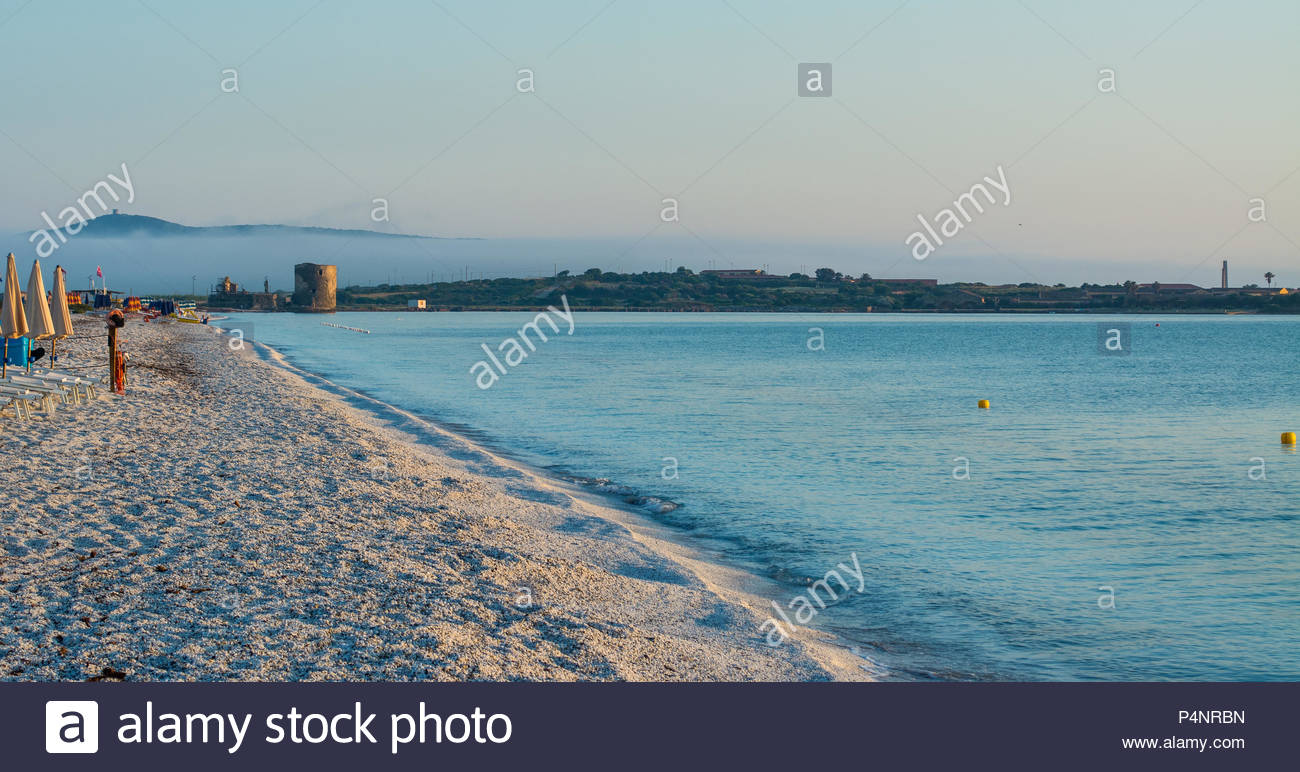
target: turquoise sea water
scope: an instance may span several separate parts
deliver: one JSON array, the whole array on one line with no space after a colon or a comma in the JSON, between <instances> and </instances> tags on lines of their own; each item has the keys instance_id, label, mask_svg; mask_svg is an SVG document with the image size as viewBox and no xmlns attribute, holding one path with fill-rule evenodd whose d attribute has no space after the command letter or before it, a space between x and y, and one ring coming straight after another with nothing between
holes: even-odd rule
<instances>
[{"instance_id":1,"label":"turquoise sea water","mask_svg":"<svg viewBox=\"0 0 1300 772\"><path fill-rule=\"evenodd\" d=\"M1115 317L577 313L573 335L553 335L485 391L477 387L470 368L518 330L533 313L388 313L331 316L236 314L222 326L251 326L253 338L282 352L293 364L462 432L559 475L611 481L650 498L646 515L719 551L726 560L778 581L783 605L853 553L865 570L865 591L845 593L812 621L901 678L1101 680L1275 680L1300 678L1300 456L1279 445L1279 432L1300 428L1300 320L1286 318L1155 316ZM1102 354L1097 328L1131 325L1131 355ZM322 321L372 330L366 335L321 325Z\"/></svg>"}]
</instances>

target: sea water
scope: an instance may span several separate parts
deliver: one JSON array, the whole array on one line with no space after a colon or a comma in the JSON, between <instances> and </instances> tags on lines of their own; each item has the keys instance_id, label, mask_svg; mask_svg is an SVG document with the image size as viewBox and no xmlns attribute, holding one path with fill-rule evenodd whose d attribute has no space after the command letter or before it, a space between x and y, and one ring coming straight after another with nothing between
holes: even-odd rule
<instances>
[{"instance_id":1,"label":"sea water","mask_svg":"<svg viewBox=\"0 0 1300 772\"><path fill-rule=\"evenodd\" d=\"M340 313L326 321L372 331L369 335L322 325L319 315L237 314L223 326L242 326L293 363L560 475L599 484L641 504L645 515L730 563L772 580L772 599L783 607L853 552L864 570L865 588L843 591L811 622L900 679L1277 680L1300 678L1300 456L1278 443L1282 430L1300 430L1300 319L1273 317L582 313L543 342L487 389L478 388L470 370L534 313ZM1123 352L1105 348L1112 329L1122 329Z\"/></svg>"}]
</instances>

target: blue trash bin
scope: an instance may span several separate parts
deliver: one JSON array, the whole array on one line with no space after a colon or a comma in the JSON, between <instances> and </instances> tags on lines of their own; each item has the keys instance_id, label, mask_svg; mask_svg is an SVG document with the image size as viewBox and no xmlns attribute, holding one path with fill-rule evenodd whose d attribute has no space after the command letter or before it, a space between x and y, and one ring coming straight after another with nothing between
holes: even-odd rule
<instances>
[{"instance_id":1,"label":"blue trash bin","mask_svg":"<svg viewBox=\"0 0 1300 772\"><path fill-rule=\"evenodd\" d=\"M0 344L0 356L4 356L6 362L9 366L22 367L27 367L31 341L27 337L7 339L7 356L4 355L3 344Z\"/></svg>"}]
</instances>

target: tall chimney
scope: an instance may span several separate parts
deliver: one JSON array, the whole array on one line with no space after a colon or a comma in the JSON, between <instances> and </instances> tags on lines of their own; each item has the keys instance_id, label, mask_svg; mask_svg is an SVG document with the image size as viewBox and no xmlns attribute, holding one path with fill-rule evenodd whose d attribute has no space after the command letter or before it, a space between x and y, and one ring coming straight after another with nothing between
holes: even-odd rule
<instances>
[{"instance_id":1,"label":"tall chimney","mask_svg":"<svg viewBox=\"0 0 1300 772\"><path fill-rule=\"evenodd\" d=\"M1228 264L1227 260L1222 261L1221 286L1224 290L1228 288Z\"/></svg>"}]
</instances>

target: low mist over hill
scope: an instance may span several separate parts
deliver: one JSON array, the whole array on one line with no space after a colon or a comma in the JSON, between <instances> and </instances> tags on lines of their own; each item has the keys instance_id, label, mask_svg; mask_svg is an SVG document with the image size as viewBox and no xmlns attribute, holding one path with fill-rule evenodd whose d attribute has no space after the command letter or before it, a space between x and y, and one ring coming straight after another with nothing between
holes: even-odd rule
<instances>
[{"instance_id":1,"label":"low mist over hill","mask_svg":"<svg viewBox=\"0 0 1300 772\"><path fill-rule=\"evenodd\" d=\"M257 235L280 236L308 235L337 236L365 239L421 239L432 240L438 237L392 233L355 229L343 229L265 224L256 224L213 226L188 226L150 216L124 214L115 212L91 220L75 235L80 238L141 238L174 237L200 238L207 237L236 237ZM61 231L66 238L71 238L71 234Z\"/></svg>"},{"instance_id":2,"label":"low mist over hill","mask_svg":"<svg viewBox=\"0 0 1300 772\"><path fill-rule=\"evenodd\" d=\"M410 279L427 278L452 250L442 245L470 245L475 241L352 229L267 225L189 226L154 217L112 213L91 220L76 234L62 229L48 231L58 249L41 258L44 263L64 265L70 273L70 283L81 287L101 265L110 287L144 293L189 293L193 287L201 293L221 276L229 275L241 284L260 286L265 279L274 288L292 288L292 266L299 262L338 263L345 280L378 282L398 274ZM8 247L21 257L36 258L40 230L13 235Z\"/></svg>"},{"instance_id":3,"label":"low mist over hill","mask_svg":"<svg viewBox=\"0 0 1300 772\"><path fill-rule=\"evenodd\" d=\"M192 288L201 294L227 274L240 285L260 289L265 279L272 289L292 289L292 266L303 261L338 265L340 286L412 283L503 276L550 276L558 269L605 265L641 268L662 267L666 255L705 263L710 257L698 243L671 238L652 246L645 242L635 254L630 248L639 243L628 239L503 239L449 238L368 230L280 225L236 225L193 227L154 217L113 213L90 220L77 234L49 229L57 248L47 256L37 254L40 230L12 234L1 247L26 261L39 257L45 265L61 264L68 270L70 286L84 286L102 265L109 287L144 294L188 294Z\"/></svg>"},{"instance_id":4,"label":"low mist over hill","mask_svg":"<svg viewBox=\"0 0 1300 772\"><path fill-rule=\"evenodd\" d=\"M245 287L292 290L292 266L300 261L339 265L339 286L412 285L480 278L549 277L567 269L576 275L593 267L612 273L715 268L766 268L773 273L808 272L828 264L853 275L866 272L879 277L939 279L946 282L1033 283L1120 283L1127 281L1195 282L1211 287L1218 281L1218 261L1202 261L1200 268L1175 272L1153 261L1031 260L955 252L918 263L900 240L896 245L844 244L801 244L691 236L666 226L639 237L547 238L451 238L370 230L264 224L194 227L154 217L112 213L91 220L76 234L53 230L40 259L50 267L59 263L68 270L70 286L83 287L102 265L109 287L141 294L204 294L224 275ZM26 263L37 256L40 230L2 236L0 254L11 250ZM1258 283L1266 269L1278 269L1277 265L1234 263L1233 277L1248 276Z\"/></svg>"}]
</instances>

